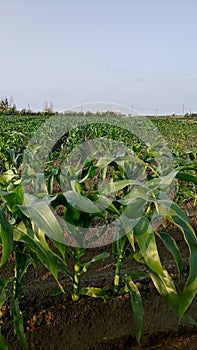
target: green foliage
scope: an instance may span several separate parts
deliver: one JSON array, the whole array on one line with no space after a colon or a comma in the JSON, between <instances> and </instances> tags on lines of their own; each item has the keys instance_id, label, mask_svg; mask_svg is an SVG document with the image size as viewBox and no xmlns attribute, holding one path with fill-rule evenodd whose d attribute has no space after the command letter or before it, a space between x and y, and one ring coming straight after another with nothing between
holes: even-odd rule
<instances>
[{"instance_id":1,"label":"green foliage","mask_svg":"<svg viewBox=\"0 0 197 350\"><path fill-rule=\"evenodd\" d=\"M61 125L51 126L49 135L43 132L42 147L38 148L31 154L31 147L27 149L25 157L32 156L32 168L29 166L21 179L20 168L23 151L27 145L29 139L41 124L46 122L46 116L18 116L14 119L8 115L1 117L0 132L0 166L3 173L0 179L0 243L2 247L0 266L5 265L12 254L15 259L15 275L8 279L0 279L0 308L8 302L7 288L11 286L12 294L9 306L14 322L15 330L23 348L27 348L20 303L23 281L29 265L37 266L39 261L51 272L61 291L65 293L65 287L59 282L59 272L63 273L71 282L72 287L68 291L75 302L83 295L99 298L108 299L111 292L115 295L129 292L136 325L136 339L140 343L144 313L142 299L136 282L145 278L151 279L158 291L179 318L185 317L191 323L196 324L185 313L195 297L197 289L197 270L196 266L197 242L195 234L184 211L178 206L188 199L196 200L197 185L196 180L196 151L183 152L175 145L182 131L182 125L172 136L171 129L175 122L170 120L153 120L173 144L173 155L171 165L168 158L158 161L160 150L145 144L125 128L110 125L107 113L105 123L101 124L96 115L96 122L85 126L82 124L70 129L56 146L51 148L51 152L45 160L43 173L36 173L37 161L48 146L52 133L56 134ZM183 268L182 254L174 238L165 231L165 226L160 230L154 226L154 221L161 218L167 219L180 229L190 252L189 265L189 274L181 296L177 292L172 276L162 264L157 246L157 239L161 239L175 262L180 279L182 278ZM92 264L98 263L113 256L115 268L113 286L88 286L84 288L81 284L82 277ZM86 249L101 239L106 229L94 231L89 237L84 229L91 229L95 219L101 220L106 226L110 225L114 230L114 235L110 243L112 248L111 254L104 252L93 257L90 261L86 261ZM91 156L83 158L83 152L76 152L71 160L75 165L62 167L53 165L56 160L62 165L73 149L83 141L98 139L97 143L89 143ZM122 273L122 266L125 259L135 260L143 265L144 271ZM63 207L62 219L74 242L73 246L68 244L64 231L55 213L59 206ZM175 186L175 194L173 200L169 200L166 191L173 182ZM115 147L114 139L126 145L126 150L114 151ZM109 139L104 156L102 153L104 137ZM0 333L0 347L6 350L6 342ZM185 127L184 142L189 138L190 127ZM84 116L74 114L71 119L86 120ZM54 193L54 184L63 188L60 193ZM72 259L73 265L71 270L67 265L68 256ZM29 185L30 192L24 190ZM197 125L193 123L193 131ZM99 179L98 184L93 180ZM129 121L125 120L125 127Z\"/></svg>"},{"instance_id":2,"label":"green foliage","mask_svg":"<svg viewBox=\"0 0 197 350\"><path fill-rule=\"evenodd\" d=\"M0 207L0 242L1 240L3 250L1 259L0 263L0 267L6 263L12 251L13 247L13 232L12 228L9 224L2 209Z\"/></svg>"},{"instance_id":3,"label":"green foliage","mask_svg":"<svg viewBox=\"0 0 197 350\"><path fill-rule=\"evenodd\" d=\"M133 313L134 311L134 316L136 324L136 339L139 344L141 339L143 322L144 310L141 296L139 291L136 285L132 279L131 275L127 274L126 273L123 277L124 283L125 281L125 287L126 285L125 291L129 291L130 295L130 297Z\"/></svg>"},{"instance_id":4,"label":"green foliage","mask_svg":"<svg viewBox=\"0 0 197 350\"><path fill-rule=\"evenodd\" d=\"M15 331L17 335L17 337L23 349L28 349L28 346L26 338L24 331L23 321L23 317L22 313L19 308L19 301L17 297L16 299L12 299L10 305L10 309L13 316Z\"/></svg>"},{"instance_id":5,"label":"green foliage","mask_svg":"<svg viewBox=\"0 0 197 350\"><path fill-rule=\"evenodd\" d=\"M0 334L0 348L3 350L8 350L8 346L7 346L5 338L1 335L3 334Z\"/></svg>"}]
</instances>

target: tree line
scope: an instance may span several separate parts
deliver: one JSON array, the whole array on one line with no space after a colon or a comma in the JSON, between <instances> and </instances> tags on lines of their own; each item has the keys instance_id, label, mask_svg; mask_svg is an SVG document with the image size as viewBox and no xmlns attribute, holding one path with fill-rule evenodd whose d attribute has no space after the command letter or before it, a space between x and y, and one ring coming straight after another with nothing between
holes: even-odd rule
<instances>
[{"instance_id":1,"label":"tree line","mask_svg":"<svg viewBox=\"0 0 197 350\"><path fill-rule=\"evenodd\" d=\"M46 100L44 104L44 109L41 111L33 111L29 108L31 107L20 109L22 110L17 109L16 104L12 103L12 101L9 101L8 98L4 98L6 99L0 100L0 114L7 115L49 115L47 116L53 115L56 113L53 109L53 104L50 102L49 104Z\"/></svg>"}]
</instances>

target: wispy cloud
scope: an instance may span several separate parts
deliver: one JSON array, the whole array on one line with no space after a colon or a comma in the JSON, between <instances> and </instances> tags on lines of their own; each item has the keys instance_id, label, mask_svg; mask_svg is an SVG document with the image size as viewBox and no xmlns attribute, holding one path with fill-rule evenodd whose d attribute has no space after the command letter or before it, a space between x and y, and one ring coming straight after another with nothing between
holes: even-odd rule
<instances>
[{"instance_id":1,"label":"wispy cloud","mask_svg":"<svg viewBox=\"0 0 197 350\"><path fill-rule=\"evenodd\" d=\"M143 79L141 78L136 78L136 81L139 83L143 83Z\"/></svg>"},{"instance_id":2,"label":"wispy cloud","mask_svg":"<svg viewBox=\"0 0 197 350\"><path fill-rule=\"evenodd\" d=\"M191 76L187 76L186 79L187 80L193 81L197 81L197 75L189 75Z\"/></svg>"},{"instance_id":3,"label":"wispy cloud","mask_svg":"<svg viewBox=\"0 0 197 350\"><path fill-rule=\"evenodd\" d=\"M124 74L133 73L134 69L134 67L130 66L116 66L111 68L111 73L116 74Z\"/></svg>"}]
</instances>

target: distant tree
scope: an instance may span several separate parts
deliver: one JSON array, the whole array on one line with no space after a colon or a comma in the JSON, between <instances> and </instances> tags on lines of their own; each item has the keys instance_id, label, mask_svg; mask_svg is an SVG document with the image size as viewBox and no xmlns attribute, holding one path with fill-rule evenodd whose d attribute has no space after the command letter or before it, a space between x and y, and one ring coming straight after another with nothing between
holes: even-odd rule
<instances>
[{"instance_id":1,"label":"distant tree","mask_svg":"<svg viewBox=\"0 0 197 350\"><path fill-rule=\"evenodd\" d=\"M18 114L19 112L18 110L17 112L16 104L14 102L13 97L11 97L8 102L8 98L3 99L5 100L0 101L0 112L4 114Z\"/></svg>"},{"instance_id":2,"label":"distant tree","mask_svg":"<svg viewBox=\"0 0 197 350\"><path fill-rule=\"evenodd\" d=\"M51 101L50 100L49 107L50 112L53 112L53 106L54 108L53 103L52 101Z\"/></svg>"},{"instance_id":3,"label":"distant tree","mask_svg":"<svg viewBox=\"0 0 197 350\"><path fill-rule=\"evenodd\" d=\"M7 98L3 100L0 102L0 111L5 112L7 112L9 108L9 103Z\"/></svg>"},{"instance_id":4,"label":"distant tree","mask_svg":"<svg viewBox=\"0 0 197 350\"><path fill-rule=\"evenodd\" d=\"M53 113L53 104L50 100L49 104L46 100L44 103L44 112L46 113L50 113L48 114Z\"/></svg>"},{"instance_id":5,"label":"distant tree","mask_svg":"<svg viewBox=\"0 0 197 350\"><path fill-rule=\"evenodd\" d=\"M13 113L17 113L17 111L16 104L13 104L10 108L11 115Z\"/></svg>"}]
</instances>

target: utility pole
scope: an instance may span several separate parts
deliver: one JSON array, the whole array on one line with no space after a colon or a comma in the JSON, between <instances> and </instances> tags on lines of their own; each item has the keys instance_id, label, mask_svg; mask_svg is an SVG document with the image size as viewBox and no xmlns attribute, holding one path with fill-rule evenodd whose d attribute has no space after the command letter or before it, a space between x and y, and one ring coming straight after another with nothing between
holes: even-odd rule
<instances>
[{"instance_id":1,"label":"utility pole","mask_svg":"<svg viewBox=\"0 0 197 350\"><path fill-rule=\"evenodd\" d=\"M183 117L185 113L185 107L183 103Z\"/></svg>"},{"instance_id":2,"label":"utility pole","mask_svg":"<svg viewBox=\"0 0 197 350\"><path fill-rule=\"evenodd\" d=\"M156 108L156 118L158 114L158 108Z\"/></svg>"},{"instance_id":3,"label":"utility pole","mask_svg":"<svg viewBox=\"0 0 197 350\"><path fill-rule=\"evenodd\" d=\"M131 116L133 116L133 103L132 105L131 112Z\"/></svg>"}]
</instances>

